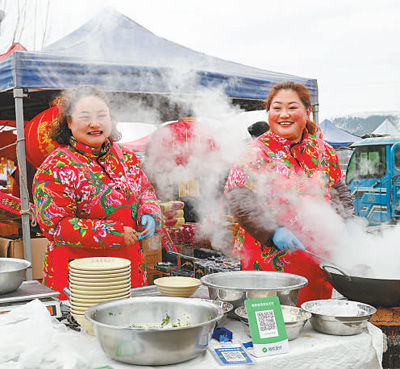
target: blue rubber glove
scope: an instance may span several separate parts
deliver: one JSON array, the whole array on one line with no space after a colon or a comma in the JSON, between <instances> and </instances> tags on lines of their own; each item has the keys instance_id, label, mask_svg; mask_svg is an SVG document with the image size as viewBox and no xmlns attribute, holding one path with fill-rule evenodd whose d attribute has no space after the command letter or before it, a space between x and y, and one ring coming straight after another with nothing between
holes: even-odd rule
<instances>
[{"instance_id":1,"label":"blue rubber glove","mask_svg":"<svg viewBox=\"0 0 400 369\"><path fill-rule=\"evenodd\" d=\"M144 231L147 231L147 233L138 237L138 240L140 240L146 237L150 238L154 235L156 227L156 224L154 219L151 215L145 214L141 217L141 224L144 228Z\"/></svg>"},{"instance_id":2,"label":"blue rubber glove","mask_svg":"<svg viewBox=\"0 0 400 369\"><path fill-rule=\"evenodd\" d=\"M273 241L276 247L280 250L285 250L285 251L289 249L292 251L299 250L305 250L305 247L303 245L290 230L284 227L279 227L275 232L272 238Z\"/></svg>"}]
</instances>

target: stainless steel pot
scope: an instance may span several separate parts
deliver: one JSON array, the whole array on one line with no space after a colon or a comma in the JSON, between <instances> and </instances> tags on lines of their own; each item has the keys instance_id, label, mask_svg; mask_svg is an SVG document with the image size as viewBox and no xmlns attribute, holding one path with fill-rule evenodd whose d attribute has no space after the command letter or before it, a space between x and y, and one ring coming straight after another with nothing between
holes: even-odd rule
<instances>
[{"instance_id":1,"label":"stainless steel pot","mask_svg":"<svg viewBox=\"0 0 400 369\"><path fill-rule=\"evenodd\" d=\"M400 279L380 279L352 276L347 273L336 266L327 264L321 264L320 267L325 273L332 286L340 293L349 299L352 300L361 302L375 306L390 307L400 306Z\"/></svg>"},{"instance_id":2,"label":"stainless steel pot","mask_svg":"<svg viewBox=\"0 0 400 369\"><path fill-rule=\"evenodd\" d=\"M217 322L223 317L224 313L220 307L212 303L196 299L173 297L138 297L122 300L103 303L90 308L86 311L85 316L93 325L95 334L106 354L115 360L131 364L146 365L164 365L182 362L195 357L207 349L214 328ZM172 326L161 328L161 324L167 315L175 324L179 321L185 324L179 324L176 328ZM183 326L189 321L190 326ZM158 328L149 328L156 325Z\"/></svg>"},{"instance_id":3,"label":"stainless steel pot","mask_svg":"<svg viewBox=\"0 0 400 369\"><path fill-rule=\"evenodd\" d=\"M231 272L225 272L210 274L202 277L201 282L208 287L210 299L225 301L231 303L235 308L243 305L245 299L252 298L258 298L272 296L278 296L281 305L288 305L295 306L297 301L300 288L306 286L308 282L306 278L298 275L280 272L258 271L235 271Z\"/></svg>"},{"instance_id":4,"label":"stainless steel pot","mask_svg":"<svg viewBox=\"0 0 400 369\"><path fill-rule=\"evenodd\" d=\"M350 301L330 299L324 300L315 300L306 302L301 305L302 309L312 314L310 321L314 330L327 334L336 335L353 335L361 333L367 325L369 319L376 311L375 307L355 301Z\"/></svg>"},{"instance_id":5,"label":"stainless steel pot","mask_svg":"<svg viewBox=\"0 0 400 369\"><path fill-rule=\"evenodd\" d=\"M18 288L22 283L24 279L25 275L26 269L32 265L28 260L13 258L0 258L0 294L4 294L12 292L18 289Z\"/></svg>"},{"instance_id":6,"label":"stainless steel pot","mask_svg":"<svg viewBox=\"0 0 400 369\"><path fill-rule=\"evenodd\" d=\"M311 313L305 311L299 308L293 306L289 306L281 305L284 321L286 331L287 335L289 341L296 339L300 334L302 329L306 323L311 317ZM249 326L247 313L245 308L246 307L242 306L235 309L235 314L237 314L242 322L248 327ZM251 336L249 328L247 332L249 336Z\"/></svg>"}]
</instances>

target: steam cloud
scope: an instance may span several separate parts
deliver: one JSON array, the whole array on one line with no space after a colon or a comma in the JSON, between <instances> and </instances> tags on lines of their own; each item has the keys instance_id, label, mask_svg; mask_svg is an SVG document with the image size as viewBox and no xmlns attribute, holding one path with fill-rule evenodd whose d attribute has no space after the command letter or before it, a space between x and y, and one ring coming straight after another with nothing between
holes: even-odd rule
<instances>
[{"instance_id":1,"label":"steam cloud","mask_svg":"<svg viewBox=\"0 0 400 369\"><path fill-rule=\"evenodd\" d=\"M223 92L222 87L210 88L200 87L196 75L187 71L177 75L169 74L165 81L175 93L170 97L172 102L184 107L185 111L190 111L196 122L197 136L211 138L218 148L211 151L206 149L201 141L194 141L190 147L191 155L186 165L176 165L175 160L165 160L161 172L155 173L154 179L161 195L161 200L168 201L171 194L171 184L199 177L201 185L201 195L196 209L200 218L202 236L209 238L214 248L230 255L231 235L225 218L226 210L221 205L224 183L233 163L237 161L250 139L245 128L255 121L244 122L239 108L232 105ZM368 228L365 219L357 218L345 223L342 219L322 196L318 186L313 179L301 178L310 196L299 196L297 191L285 191L285 198L296 210L297 215L301 220L302 232L297 234L298 238L312 251L325 257L333 263L353 275L367 272L369 277L382 278L396 278L399 268L399 249L397 243L400 236L400 226L394 226L378 233L371 233ZM260 189L257 193L259 203L267 204L265 208L279 210L279 203L276 196L271 196L279 187L285 188L286 184L273 173L269 172L259 177ZM119 105L128 109L130 121L143 121L144 114L147 120L160 118L158 112L137 104L130 104L125 101ZM152 178L152 161L157 161L159 154L165 159L170 153L158 152L155 157L146 157L145 169ZM276 214L267 211L265 217L274 225L277 221ZM192 83L191 94L181 94L181 90L187 91Z\"/></svg>"}]
</instances>

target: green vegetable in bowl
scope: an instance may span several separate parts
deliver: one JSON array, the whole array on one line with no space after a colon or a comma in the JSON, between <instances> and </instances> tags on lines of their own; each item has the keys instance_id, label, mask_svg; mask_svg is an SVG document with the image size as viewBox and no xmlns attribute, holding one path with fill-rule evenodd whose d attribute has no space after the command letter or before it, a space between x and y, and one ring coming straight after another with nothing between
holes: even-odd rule
<instances>
[{"instance_id":1,"label":"green vegetable in bowl","mask_svg":"<svg viewBox=\"0 0 400 369\"><path fill-rule=\"evenodd\" d=\"M161 326L160 327L162 328L166 326L170 321L170 317L167 312L166 315L163 319L161 323Z\"/></svg>"},{"instance_id":2,"label":"green vegetable in bowl","mask_svg":"<svg viewBox=\"0 0 400 369\"><path fill-rule=\"evenodd\" d=\"M150 328L169 328L174 327L172 328L181 327L190 326L190 322L189 321L183 322L179 319L178 318L175 322L171 321L171 318L167 312L162 320L160 325L141 325L133 324L128 327L131 328L139 328L143 329ZM184 317L187 319L190 317Z\"/></svg>"}]
</instances>

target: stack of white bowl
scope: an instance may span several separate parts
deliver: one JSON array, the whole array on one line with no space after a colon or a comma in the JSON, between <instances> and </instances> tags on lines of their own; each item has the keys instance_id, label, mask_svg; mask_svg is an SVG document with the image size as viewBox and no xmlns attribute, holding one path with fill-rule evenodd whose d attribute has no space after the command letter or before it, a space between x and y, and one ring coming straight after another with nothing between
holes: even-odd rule
<instances>
[{"instance_id":1,"label":"stack of white bowl","mask_svg":"<svg viewBox=\"0 0 400 369\"><path fill-rule=\"evenodd\" d=\"M93 334L93 330L89 322L85 319L84 314L87 309L92 306L107 301L129 298L131 291L131 262L127 259L111 257L93 257L89 258L75 259L69 263L70 312L73 317L88 333Z\"/></svg>"}]
</instances>

